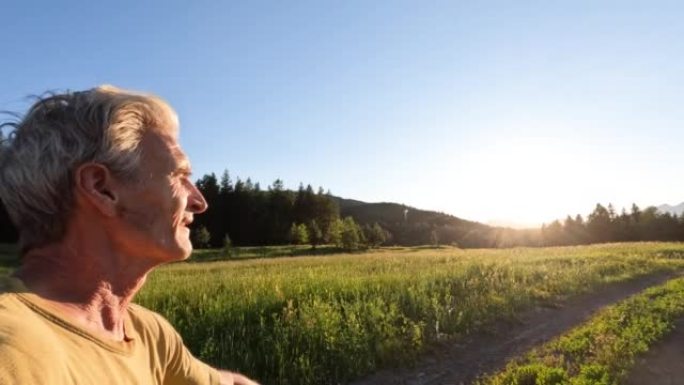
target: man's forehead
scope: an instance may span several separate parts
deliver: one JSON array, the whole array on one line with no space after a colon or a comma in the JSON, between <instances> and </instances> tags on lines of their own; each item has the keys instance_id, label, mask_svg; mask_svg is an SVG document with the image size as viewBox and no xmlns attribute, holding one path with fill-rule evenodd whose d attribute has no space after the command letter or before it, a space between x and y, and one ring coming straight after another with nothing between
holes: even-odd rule
<instances>
[{"instance_id":1,"label":"man's forehead","mask_svg":"<svg viewBox=\"0 0 684 385\"><path fill-rule=\"evenodd\" d=\"M169 147L170 150L172 155L176 158L180 160L182 159L186 159L187 161L187 156L178 143L174 143L176 144L171 144Z\"/></svg>"},{"instance_id":2,"label":"man's forehead","mask_svg":"<svg viewBox=\"0 0 684 385\"><path fill-rule=\"evenodd\" d=\"M167 153L174 161L179 168L183 168L190 169L190 163L189 159L183 150L175 137L167 135L158 135L152 134L146 138L148 142L154 143L152 149L153 152L157 152L155 150L161 150L162 153Z\"/></svg>"},{"instance_id":3,"label":"man's forehead","mask_svg":"<svg viewBox=\"0 0 684 385\"><path fill-rule=\"evenodd\" d=\"M179 168L190 169L191 164L189 159L178 143L172 144L169 148L173 157L176 161L179 167Z\"/></svg>"}]
</instances>

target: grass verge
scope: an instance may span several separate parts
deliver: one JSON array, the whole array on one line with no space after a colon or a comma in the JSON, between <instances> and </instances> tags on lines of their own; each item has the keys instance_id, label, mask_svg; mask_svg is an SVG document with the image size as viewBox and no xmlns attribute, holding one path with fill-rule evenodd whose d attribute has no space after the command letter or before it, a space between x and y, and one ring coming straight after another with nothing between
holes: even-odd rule
<instances>
[{"instance_id":1,"label":"grass verge","mask_svg":"<svg viewBox=\"0 0 684 385\"><path fill-rule=\"evenodd\" d=\"M477 382L478 385L617 385L634 364L636 356L645 352L672 329L677 319L684 315L684 278L679 278L649 289L602 311L585 324L570 331L566 334L528 353L525 357L509 363L503 371Z\"/></svg>"}]
</instances>

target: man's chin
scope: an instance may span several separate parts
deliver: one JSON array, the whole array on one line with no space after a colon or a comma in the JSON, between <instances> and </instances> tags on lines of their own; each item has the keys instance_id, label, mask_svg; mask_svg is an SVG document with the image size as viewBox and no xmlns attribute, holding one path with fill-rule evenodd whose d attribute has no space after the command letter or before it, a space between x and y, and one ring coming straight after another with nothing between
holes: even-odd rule
<instances>
[{"instance_id":1,"label":"man's chin","mask_svg":"<svg viewBox=\"0 0 684 385\"><path fill-rule=\"evenodd\" d=\"M174 262L182 261L186 260L191 256L193 249L191 245L181 245L173 250L167 250L166 254L165 259L167 263Z\"/></svg>"},{"instance_id":2,"label":"man's chin","mask_svg":"<svg viewBox=\"0 0 684 385\"><path fill-rule=\"evenodd\" d=\"M192 254L192 252L193 250L191 246L183 255L183 258L182 256L181 260L185 260L189 259Z\"/></svg>"},{"instance_id":3,"label":"man's chin","mask_svg":"<svg viewBox=\"0 0 684 385\"><path fill-rule=\"evenodd\" d=\"M181 247L183 251L180 260L186 260L192 255L193 249L192 243L188 240L187 243L182 245Z\"/></svg>"}]
</instances>

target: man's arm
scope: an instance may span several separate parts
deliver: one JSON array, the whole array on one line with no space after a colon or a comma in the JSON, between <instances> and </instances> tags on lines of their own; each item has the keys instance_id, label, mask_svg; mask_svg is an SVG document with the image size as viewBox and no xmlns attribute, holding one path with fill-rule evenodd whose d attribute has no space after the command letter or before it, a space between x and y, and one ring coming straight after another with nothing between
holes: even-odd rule
<instances>
[{"instance_id":1,"label":"man's arm","mask_svg":"<svg viewBox=\"0 0 684 385\"><path fill-rule=\"evenodd\" d=\"M240 374L227 371L219 371L221 381L221 385L260 385L256 382L255 382Z\"/></svg>"}]
</instances>

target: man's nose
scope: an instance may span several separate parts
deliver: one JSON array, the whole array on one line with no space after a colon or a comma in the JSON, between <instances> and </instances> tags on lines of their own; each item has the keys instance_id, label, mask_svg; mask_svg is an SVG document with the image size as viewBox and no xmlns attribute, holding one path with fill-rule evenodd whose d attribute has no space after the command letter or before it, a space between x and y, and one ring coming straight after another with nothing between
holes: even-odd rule
<instances>
[{"instance_id":1,"label":"man's nose","mask_svg":"<svg viewBox=\"0 0 684 385\"><path fill-rule=\"evenodd\" d=\"M188 205L189 211L199 214L205 212L208 208L208 204L202 194L197 188L194 184L190 183L191 187L190 188L190 194L188 198Z\"/></svg>"}]
</instances>

